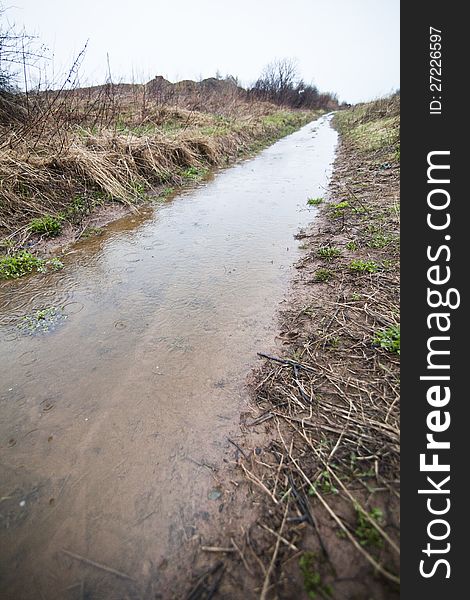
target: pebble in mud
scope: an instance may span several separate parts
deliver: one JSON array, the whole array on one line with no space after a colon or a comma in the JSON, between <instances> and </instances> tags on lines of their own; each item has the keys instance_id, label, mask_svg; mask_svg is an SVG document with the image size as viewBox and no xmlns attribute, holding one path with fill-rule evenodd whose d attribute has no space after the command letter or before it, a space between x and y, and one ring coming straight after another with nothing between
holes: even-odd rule
<instances>
[{"instance_id":1,"label":"pebble in mud","mask_svg":"<svg viewBox=\"0 0 470 600\"><path fill-rule=\"evenodd\" d=\"M216 500L220 498L222 494L219 490L211 490L208 495L209 500Z\"/></svg>"}]
</instances>

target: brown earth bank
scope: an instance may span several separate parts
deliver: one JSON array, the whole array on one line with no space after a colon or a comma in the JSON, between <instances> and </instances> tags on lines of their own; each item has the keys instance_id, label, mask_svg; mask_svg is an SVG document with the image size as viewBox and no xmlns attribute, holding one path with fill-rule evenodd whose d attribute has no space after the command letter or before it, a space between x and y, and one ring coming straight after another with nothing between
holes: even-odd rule
<instances>
[{"instance_id":1,"label":"brown earth bank","mask_svg":"<svg viewBox=\"0 0 470 600\"><path fill-rule=\"evenodd\" d=\"M311 199L320 209L312 228L297 235L305 251L280 316L276 355L259 355L264 360L252 376L253 406L251 413L242 414L240 436L233 443L233 459L215 476L225 495L217 532L212 526L187 542L183 553L193 561L190 572L181 573L175 564L165 585L171 593L156 596L194 599L216 598L300 599L304 598L371 599L399 598L399 147L399 95L338 113L334 122L341 136L332 180L325 199Z\"/></svg>"}]
</instances>

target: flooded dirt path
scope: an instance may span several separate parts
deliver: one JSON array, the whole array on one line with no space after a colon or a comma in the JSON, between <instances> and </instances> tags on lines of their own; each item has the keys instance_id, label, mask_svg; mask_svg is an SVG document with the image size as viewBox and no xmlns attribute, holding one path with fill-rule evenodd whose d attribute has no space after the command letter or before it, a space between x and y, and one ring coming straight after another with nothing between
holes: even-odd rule
<instances>
[{"instance_id":1,"label":"flooded dirt path","mask_svg":"<svg viewBox=\"0 0 470 600\"><path fill-rule=\"evenodd\" d=\"M0 449L1 453L0 526L0 584L5 598L154 598L161 570L186 539L220 512L223 496L209 466L221 464L231 446L227 438L237 436L240 413L247 408L246 377L259 351L272 347L276 330L273 316L284 295L299 249L293 234L314 219L316 208L307 206L307 197L323 196L332 167L336 136L325 116L250 159L215 175L214 179L158 208L147 210L110 225L103 236L78 243L66 257L64 270L3 284L0 294ZM38 311L51 309L46 318L38 318Z\"/></svg>"}]
</instances>

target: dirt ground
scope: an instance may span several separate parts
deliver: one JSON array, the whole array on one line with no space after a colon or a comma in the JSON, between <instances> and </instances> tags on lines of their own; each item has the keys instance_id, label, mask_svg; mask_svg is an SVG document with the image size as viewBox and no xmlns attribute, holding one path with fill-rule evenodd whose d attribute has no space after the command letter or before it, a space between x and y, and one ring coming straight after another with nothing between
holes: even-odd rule
<instances>
[{"instance_id":1,"label":"dirt ground","mask_svg":"<svg viewBox=\"0 0 470 600\"><path fill-rule=\"evenodd\" d=\"M224 488L225 502L217 532L211 527L189 543L193 558L191 582L182 590L171 586L176 596L190 600L211 598L280 599L324 598L385 600L399 597L399 140L399 97L356 108L335 119L341 136L333 177L325 199L317 200L319 214L311 228L297 235L305 254L296 266L296 276L280 313L277 356L264 356L252 378L253 410L241 416L241 431L225 473L217 475Z\"/></svg>"}]
</instances>

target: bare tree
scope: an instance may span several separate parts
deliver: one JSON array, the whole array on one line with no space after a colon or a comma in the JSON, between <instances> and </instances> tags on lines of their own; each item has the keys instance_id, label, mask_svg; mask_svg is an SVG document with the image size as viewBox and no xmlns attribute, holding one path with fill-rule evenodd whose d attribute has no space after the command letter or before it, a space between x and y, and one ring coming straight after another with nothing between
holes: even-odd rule
<instances>
[{"instance_id":1,"label":"bare tree","mask_svg":"<svg viewBox=\"0 0 470 600\"><path fill-rule=\"evenodd\" d=\"M320 94L316 86L312 84L305 84L298 74L297 66L297 62L292 59L285 58L271 63L264 68L261 75L248 92L253 98L272 102L279 105L283 105L295 108L303 108L308 109L325 108L330 109L335 108L337 104L337 100L335 96L331 94Z\"/></svg>"},{"instance_id":2,"label":"bare tree","mask_svg":"<svg viewBox=\"0 0 470 600\"><path fill-rule=\"evenodd\" d=\"M264 96L264 99L272 101L281 104L285 103L296 83L298 79L296 60L286 58L274 61L265 67L260 77L252 87L259 96Z\"/></svg>"}]
</instances>

